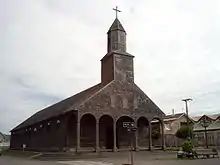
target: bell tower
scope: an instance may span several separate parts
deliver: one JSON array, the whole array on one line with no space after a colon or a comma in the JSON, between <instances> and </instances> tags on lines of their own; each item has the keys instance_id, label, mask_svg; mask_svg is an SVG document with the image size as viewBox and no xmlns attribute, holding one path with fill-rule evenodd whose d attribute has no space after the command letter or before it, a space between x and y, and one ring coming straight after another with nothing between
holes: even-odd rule
<instances>
[{"instance_id":1,"label":"bell tower","mask_svg":"<svg viewBox=\"0 0 220 165\"><path fill-rule=\"evenodd\" d=\"M126 41L126 32L123 27L118 18L117 13L122 11L120 11L116 6L116 9L112 9L116 11L116 17L114 21L110 27L107 33L107 54L102 58L101 63L101 77L102 83L106 84L110 82L111 81L115 80L123 82L133 82L134 78L133 73L133 56L128 53L127 54Z\"/></svg>"},{"instance_id":2,"label":"bell tower","mask_svg":"<svg viewBox=\"0 0 220 165\"><path fill-rule=\"evenodd\" d=\"M126 52L126 33L123 27L118 19L119 18L116 18L110 28L107 33L108 38L107 45L108 43L107 47L108 46L107 52L109 53L113 51L117 51Z\"/></svg>"}]
</instances>

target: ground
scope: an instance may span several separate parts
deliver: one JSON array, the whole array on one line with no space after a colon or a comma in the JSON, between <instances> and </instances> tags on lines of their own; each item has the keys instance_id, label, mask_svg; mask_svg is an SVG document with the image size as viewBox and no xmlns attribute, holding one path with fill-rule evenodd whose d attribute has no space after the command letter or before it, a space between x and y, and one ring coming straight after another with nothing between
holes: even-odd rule
<instances>
[{"instance_id":1,"label":"ground","mask_svg":"<svg viewBox=\"0 0 220 165\"><path fill-rule=\"evenodd\" d=\"M21 158L8 156L4 156L0 157L0 165L15 165L19 164L26 165L75 165L121 165L129 162L129 153L127 152L122 152L115 154L109 153L105 155L101 158L87 159L82 160L60 161L55 160L51 161L45 161L29 160L26 158ZM207 159L185 160L177 160L174 153L162 152L152 152L154 153L146 152L137 152L139 153L135 153L135 160L134 164L137 165L185 165L186 163L189 165L207 165L205 164L219 165L220 163L220 159L215 158L213 159Z\"/></svg>"}]
</instances>

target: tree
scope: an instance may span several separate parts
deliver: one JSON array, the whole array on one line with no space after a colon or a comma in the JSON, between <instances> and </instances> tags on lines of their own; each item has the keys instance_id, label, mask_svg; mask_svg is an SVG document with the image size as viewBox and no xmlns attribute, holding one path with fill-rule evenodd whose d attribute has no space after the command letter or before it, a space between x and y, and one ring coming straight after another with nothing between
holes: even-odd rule
<instances>
[{"instance_id":1,"label":"tree","mask_svg":"<svg viewBox=\"0 0 220 165\"><path fill-rule=\"evenodd\" d=\"M183 151L186 152L192 152L192 151L194 147L194 146L191 140L186 140L181 146Z\"/></svg>"},{"instance_id":2,"label":"tree","mask_svg":"<svg viewBox=\"0 0 220 165\"><path fill-rule=\"evenodd\" d=\"M187 139L188 136L192 137L193 131L192 132L192 127L191 126L187 127L189 126L181 126L177 131L175 135L177 137L183 139Z\"/></svg>"}]
</instances>

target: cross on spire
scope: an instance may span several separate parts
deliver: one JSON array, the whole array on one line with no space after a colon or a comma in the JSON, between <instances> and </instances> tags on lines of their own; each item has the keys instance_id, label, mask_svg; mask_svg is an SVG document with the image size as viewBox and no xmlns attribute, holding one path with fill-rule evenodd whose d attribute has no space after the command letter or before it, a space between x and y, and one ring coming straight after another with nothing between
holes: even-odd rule
<instances>
[{"instance_id":1,"label":"cross on spire","mask_svg":"<svg viewBox=\"0 0 220 165\"><path fill-rule=\"evenodd\" d=\"M118 9L118 6L115 6L117 7L112 9L115 10L116 14L116 19L118 16L118 12L122 12Z\"/></svg>"}]
</instances>

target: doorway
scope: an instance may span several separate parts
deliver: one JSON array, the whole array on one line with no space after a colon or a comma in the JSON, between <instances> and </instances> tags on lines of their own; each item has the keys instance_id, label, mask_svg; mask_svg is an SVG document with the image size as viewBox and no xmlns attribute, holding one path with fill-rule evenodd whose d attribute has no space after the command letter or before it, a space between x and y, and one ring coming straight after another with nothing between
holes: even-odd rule
<instances>
[{"instance_id":1,"label":"doorway","mask_svg":"<svg viewBox=\"0 0 220 165\"><path fill-rule=\"evenodd\" d=\"M106 131L106 149L113 149L114 144L114 140L113 129L111 128L107 128Z\"/></svg>"}]
</instances>

